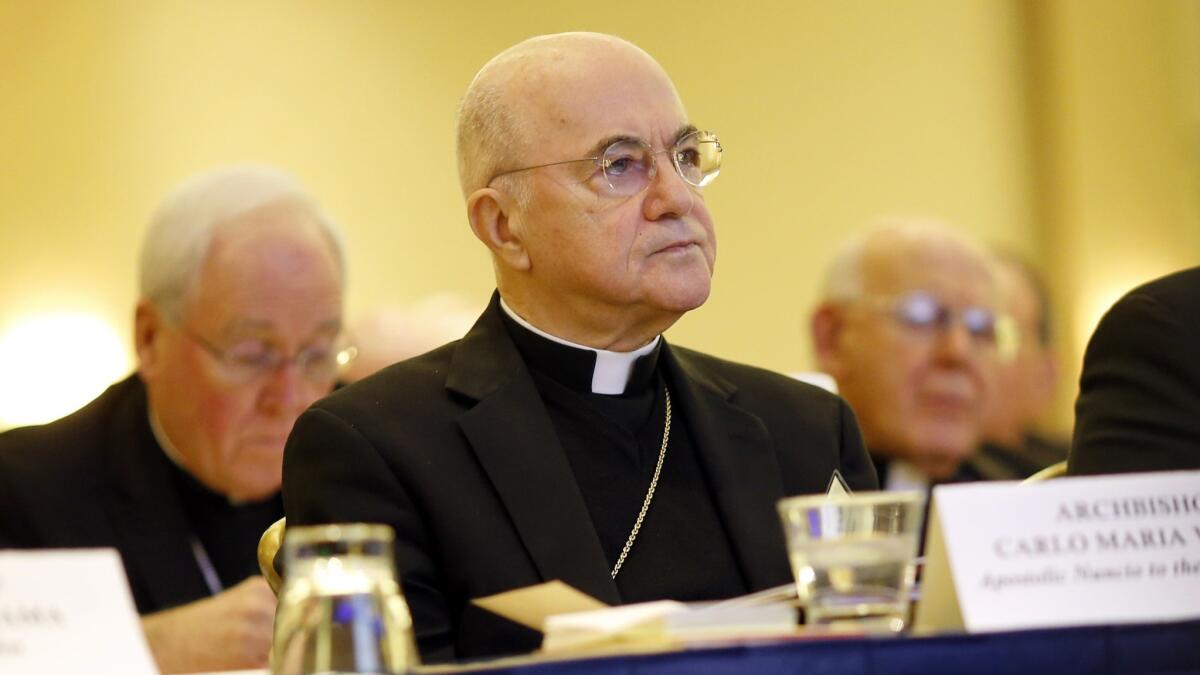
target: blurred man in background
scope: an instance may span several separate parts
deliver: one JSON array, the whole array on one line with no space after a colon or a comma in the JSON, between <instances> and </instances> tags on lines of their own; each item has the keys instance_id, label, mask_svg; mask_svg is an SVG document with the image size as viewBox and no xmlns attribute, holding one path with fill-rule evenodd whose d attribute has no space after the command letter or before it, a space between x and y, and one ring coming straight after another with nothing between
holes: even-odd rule
<instances>
[{"instance_id":1,"label":"blurred man in background","mask_svg":"<svg viewBox=\"0 0 1200 675\"><path fill-rule=\"evenodd\" d=\"M27 548L115 547L120 552L151 650L163 672L263 667L270 646L275 598L257 571L255 549L262 530L283 515L280 493L283 445L299 413L333 388L341 323L344 264L339 232L292 178L267 168L238 167L200 175L181 185L157 210L146 233L140 260L140 292L134 327L139 372L114 385L82 409L49 425L16 429L0 436L0 546Z\"/></svg>"},{"instance_id":2,"label":"blurred man in background","mask_svg":"<svg viewBox=\"0 0 1200 675\"><path fill-rule=\"evenodd\" d=\"M813 344L820 369L835 377L839 392L854 409L883 487L890 489L923 489L931 483L955 480L964 461L972 454L981 439L986 400L991 391L996 355L997 295L992 265L984 251L937 222L919 220L889 221L844 247L827 273L823 299L812 317Z\"/></svg>"},{"instance_id":3,"label":"blurred man in background","mask_svg":"<svg viewBox=\"0 0 1200 675\"><path fill-rule=\"evenodd\" d=\"M995 252L997 278L1007 321L996 370L996 395L990 397L984 422L984 441L978 452L968 460L962 471L967 477L982 480L1020 480L1067 457L1067 446L1039 432L1036 425L1052 403L1059 374L1058 366L1052 343L1050 302L1045 284L1035 269L1022 259L1009 253Z\"/></svg>"}]
</instances>

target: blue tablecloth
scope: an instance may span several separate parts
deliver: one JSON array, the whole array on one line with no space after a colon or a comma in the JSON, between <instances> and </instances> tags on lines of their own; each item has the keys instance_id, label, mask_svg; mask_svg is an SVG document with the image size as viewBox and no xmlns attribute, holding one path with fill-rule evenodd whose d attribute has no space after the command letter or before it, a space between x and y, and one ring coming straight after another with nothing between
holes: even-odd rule
<instances>
[{"instance_id":1,"label":"blue tablecloth","mask_svg":"<svg viewBox=\"0 0 1200 675\"><path fill-rule=\"evenodd\" d=\"M676 675L747 673L766 675L846 675L955 673L968 675L1053 673L1057 674L1152 675L1200 673L1200 620L1178 623L1092 627L914 638L865 638L792 641L646 655L597 658L486 669L481 672L491 675L599 674Z\"/></svg>"}]
</instances>

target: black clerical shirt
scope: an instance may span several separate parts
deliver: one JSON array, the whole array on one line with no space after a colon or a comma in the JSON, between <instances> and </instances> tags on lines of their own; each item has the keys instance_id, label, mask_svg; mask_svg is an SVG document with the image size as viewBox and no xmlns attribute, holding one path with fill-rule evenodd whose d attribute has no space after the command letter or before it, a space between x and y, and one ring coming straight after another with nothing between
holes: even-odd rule
<instances>
[{"instance_id":1,"label":"black clerical shirt","mask_svg":"<svg viewBox=\"0 0 1200 675\"><path fill-rule=\"evenodd\" d=\"M282 496L278 493L260 502L231 503L227 497L209 489L179 467L171 463L180 500L200 549L197 553L197 563L202 569L210 563L219 581L219 586L209 589L215 592L232 586L259 572L257 560L257 544L266 528L283 516Z\"/></svg>"},{"instance_id":2,"label":"black clerical shirt","mask_svg":"<svg viewBox=\"0 0 1200 675\"><path fill-rule=\"evenodd\" d=\"M593 394L592 379L597 357L593 351L560 344L535 334L502 312L506 327L531 372L536 386L544 402L611 569L618 560L646 496L661 449L665 416L665 381L658 363L660 346L637 361L622 395ZM678 402L673 402L673 416L666 454L656 492L639 533L615 581L624 602L666 599L690 601L720 599L744 594L748 587L734 557L721 517L714 506L712 492L697 456Z\"/></svg>"}]
</instances>

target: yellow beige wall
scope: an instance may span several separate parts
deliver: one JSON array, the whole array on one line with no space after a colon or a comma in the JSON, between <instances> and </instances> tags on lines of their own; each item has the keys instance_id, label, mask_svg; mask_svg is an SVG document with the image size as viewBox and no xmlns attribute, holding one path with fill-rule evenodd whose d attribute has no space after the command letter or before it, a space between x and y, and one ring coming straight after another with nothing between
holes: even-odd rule
<instances>
[{"instance_id":1,"label":"yellow beige wall","mask_svg":"<svg viewBox=\"0 0 1200 675\"><path fill-rule=\"evenodd\" d=\"M972 235L1026 252L1052 268L1055 291L1071 306L1092 290L1113 251L1139 238L1153 217L1154 250L1171 251L1169 260L1138 259L1135 276L1197 260L1196 210L1144 211L1134 197L1119 213L1107 201L1125 169L1112 167L1090 175L1110 150L1093 137L1144 125L1162 159L1182 134L1191 133L1189 149L1168 166L1141 162L1127 169L1187 207L1196 118L1167 130L1160 126L1200 71L1187 49L1197 38L1172 22L1195 14L1193 1L1027 3L999 0L804 2L506 2L31 2L0 0L0 330L30 312L86 308L114 323L128 342L135 287L136 248L145 217L168 188L191 173L232 161L268 162L296 172L344 226L350 245L350 313L443 290L459 291L482 304L491 289L490 263L466 227L453 164L453 117L457 99L479 65L498 50L532 34L580 28L617 33L645 47L671 72L696 123L717 130L727 148L725 171L707 194L721 240L716 283L710 303L672 328L671 339L735 359L786 371L811 367L806 324L823 266L837 245L877 213L942 215ZM1111 70L1123 76L1117 85L1154 89L1138 103L1093 116L1088 113ZM1106 33L1122 33L1132 17L1146 24L1139 36L1110 41ZM1074 187L1062 196L1045 182L1062 174ZM1080 332L1065 337L1064 351L1075 358ZM1127 235L1115 236L1134 214L1144 216ZM1130 65L1124 50L1150 52ZM1122 137L1120 149L1134 148L1140 139ZM1134 196L1150 202L1164 193L1152 191ZM1056 143L1037 143L1048 132Z\"/></svg>"},{"instance_id":2,"label":"yellow beige wall","mask_svg":"<svg viewBox=\"0 0 1200 675\"><path fill-rule=\"evenodd\" d=\"M1130 288L1171 271L1200 264L1200 2L1193 0L1063 0L1052 2L1029 1L1030 62L1037 67L1030 73L1039 257L1051 274L1061 332L1059 348L1067 380L1060 390L1057 421L1069 424L1083 347L1103 312Z\"/></svg>"}]
</instances>

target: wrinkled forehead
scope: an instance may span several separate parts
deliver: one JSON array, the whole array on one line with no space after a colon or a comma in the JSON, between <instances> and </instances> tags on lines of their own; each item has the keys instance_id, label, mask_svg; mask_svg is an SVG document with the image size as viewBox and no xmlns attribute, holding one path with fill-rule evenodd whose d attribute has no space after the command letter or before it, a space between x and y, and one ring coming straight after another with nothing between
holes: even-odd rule
<instances>
[{"instance_id":1,"label":"wrinkled forehead","mask_svg":"<svg viewBox=\"0 0 1200 675\"><path fill-rule=\"evenodd\" d=\"M997 306L998 296L993 271L986 258L974 250L945 242L892 242L888 245L877 247L864 256L863 280L865 293L879 295L895 295L919 290L929 292L945 302Z\"/></svg>"},{"instance_id":2,"label":"wrinkled forehead","mask_svg":"<svg viewBox=\"0 0 1200 675\"><path fill-rule=\"evenodd\" d=\"M668 146L688 123L686 112L673 84L661 66L643 51L623 41L581 40L549 44L525 56L506 83L513 109L539 147L531 148L530 161L555 161L565 153L586 152L602 139L620 136L641 138L657 147Z\"/></svg>"},{"instance_id":3,"label":"wrinkled forehead","mask_svg":"<svg viewBox=\"0 0 1200 675\"><path fill-rule=\"evenodd\" d=\"M204 315L218 323L240 316L251 314L305 318L311 312L324 313L328 308L322 303L331 300L340 307L342 284L340 261L325 233L310 210L300 203L276 202L242 214L218 226L186 300L184 313Z\"/></svg>"}]
</instances>

